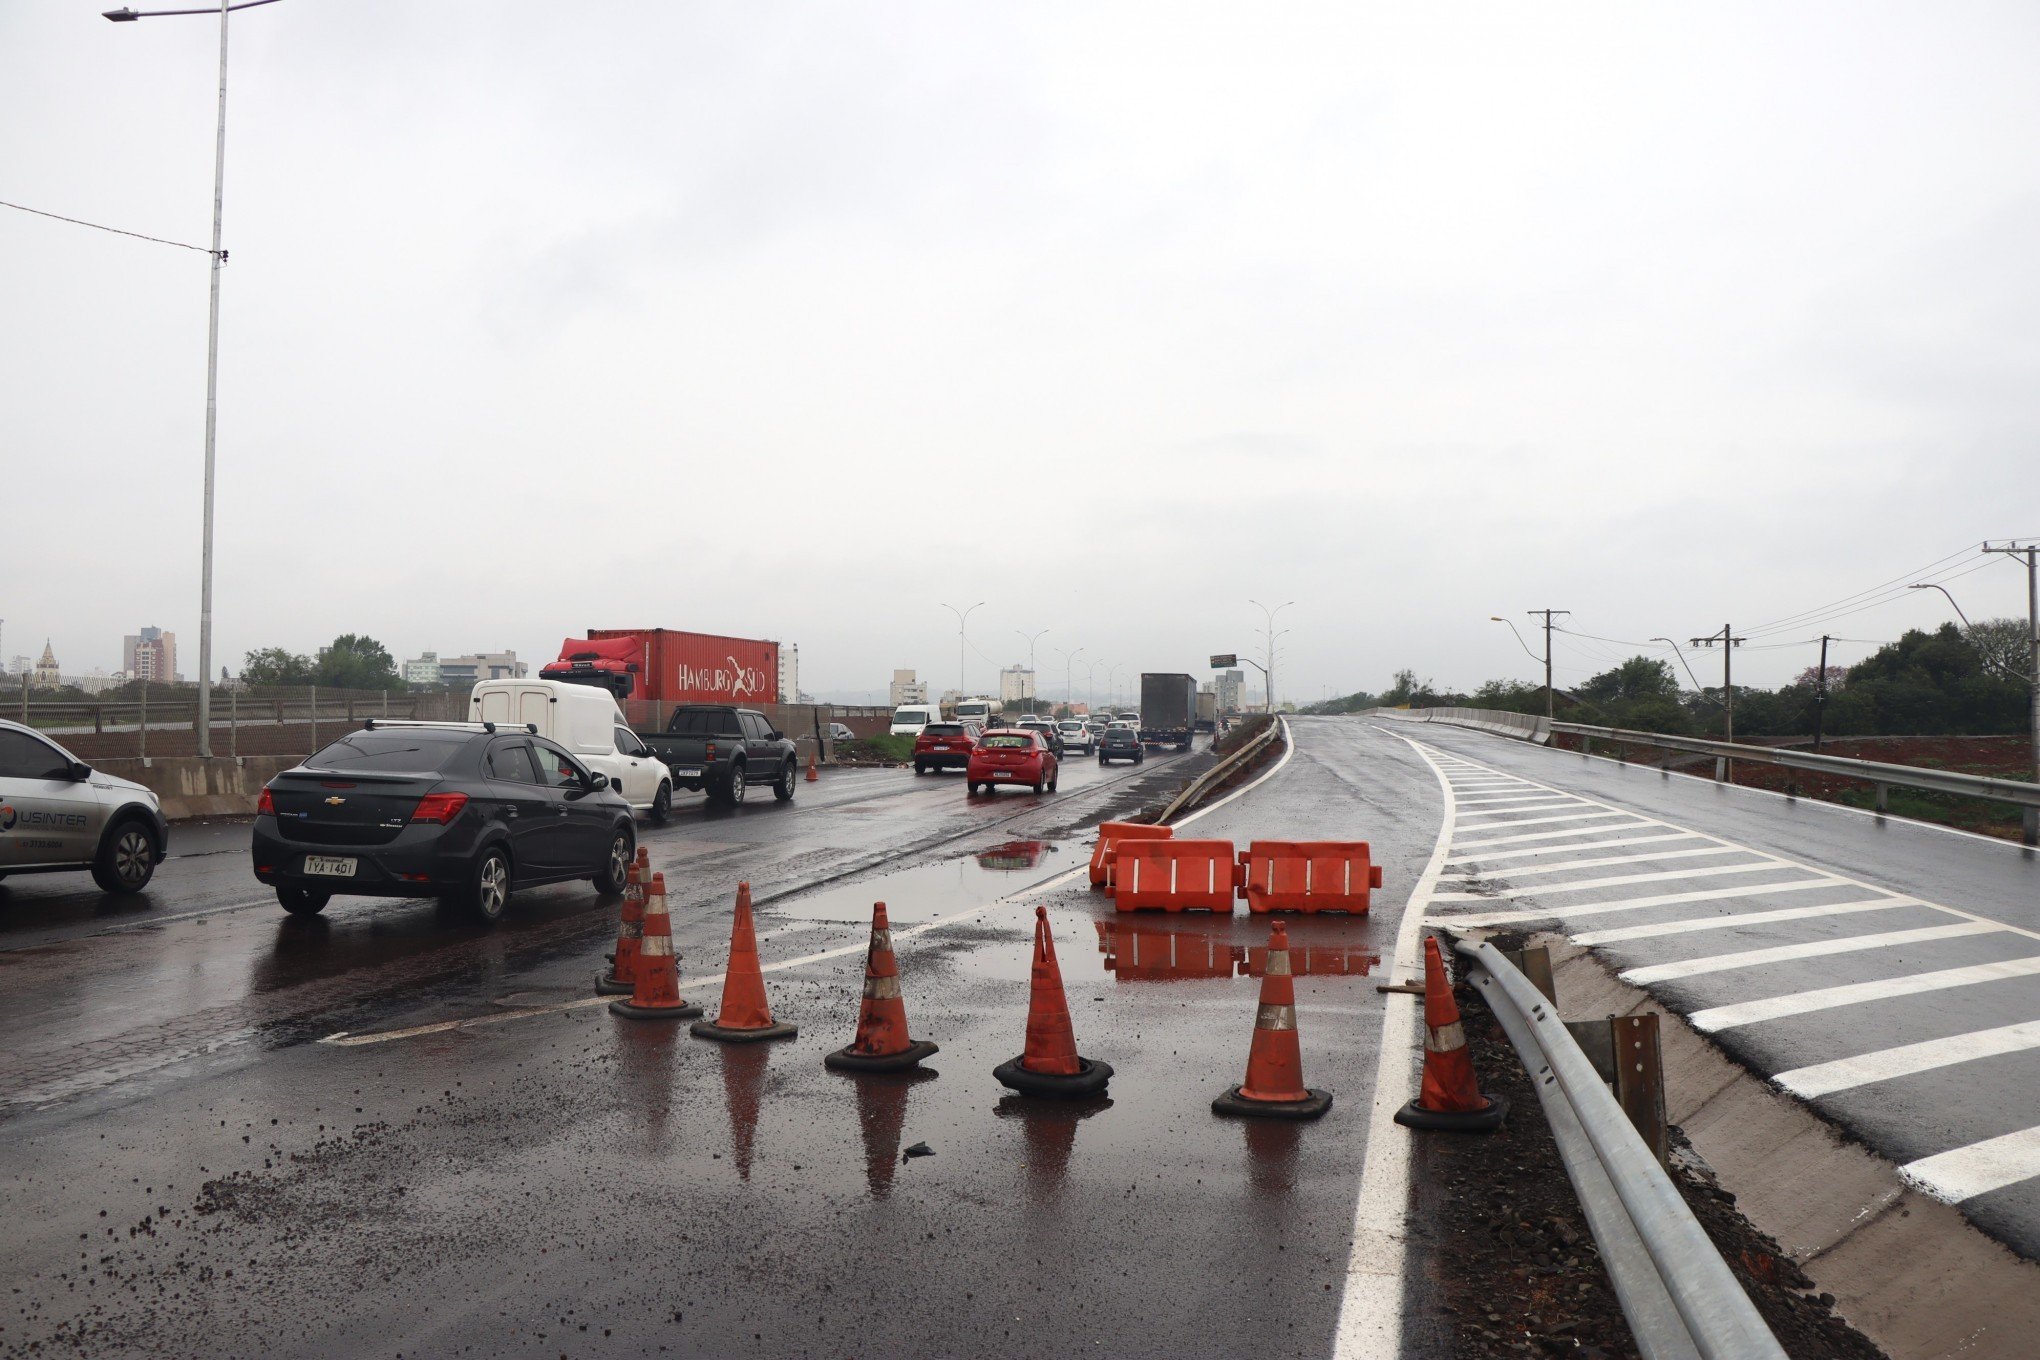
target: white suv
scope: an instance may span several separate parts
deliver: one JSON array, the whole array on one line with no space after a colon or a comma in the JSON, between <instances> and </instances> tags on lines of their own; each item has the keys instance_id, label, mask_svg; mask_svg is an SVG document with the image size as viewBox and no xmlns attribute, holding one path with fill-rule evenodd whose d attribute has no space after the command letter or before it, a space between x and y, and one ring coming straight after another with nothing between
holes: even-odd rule
<instances>
[{"instance_id":1,"label":"white suv","mask_svg":"<svg viewBox=\"0 0 2040 1360\"><path fill-rule=\"evenodd\" d=\"M1066 749L1073 750L1081 749L1087 755L1096 752L1096 737L1083 721L1065 720L1058 724Z\"/></svg>"},{"instance_id":2,"label":"white suv","mask_svg":"<svg viewBox=\"0 0 2040 1360\"><path fill-rule=\"evenodd\" d=\"M99 887L108 892L134 893L146 886L167 851L168 829L156 794L142 785L95 771L46 737L21 724L0 719L0 879L15 874L89 869Z\"/></svg>"}]
</instances>

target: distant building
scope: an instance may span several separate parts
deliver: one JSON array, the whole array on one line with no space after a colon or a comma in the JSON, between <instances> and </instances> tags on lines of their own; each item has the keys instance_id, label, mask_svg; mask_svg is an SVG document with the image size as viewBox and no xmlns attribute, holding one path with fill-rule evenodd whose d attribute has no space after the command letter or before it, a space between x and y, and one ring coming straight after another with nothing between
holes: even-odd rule
<instances>
[{"instance_id":1,"label":"distant building","mask_svg":"<svg viewBox=\"0 0 2040 1360\"><path fill-rule=\"evenodd\" d=\"M123 653L123 669L133 679L160 682L181 679L177 672L175 634L149 625L124 638Z\"/></svg>"},{"instance_id":2,"label":"distant building","mask_svg":"<svg viewBox=\"0 0 2040 1360\"><path fill-rule=\"evenodd\" d=\"M59 664L54 656L50 642L46 639L45 649L33 668L32 683L36 688L57 688L63 683Z\"/></svg>"},{"instance_id":3,"label":"distant building","mask_svg":"<svg viewBox=\"0 0 2040 1360\"><path fill-rule=\"evenodd\" d=\"M407 684L426 687L438 687L442 682L442 668L437 652L426 651L418 658L404 661L402 670L403 678Z\"/></svg>"},{"instance_id":4,"label":"distant building","mask_svg":"<svg viewBox=\"0 0 2040 1360\"><path fill-rule=\"evenodd\" d=\"M1223 712L1241 710L1244 684L1244 673L1239 670L1229 670L1218 675L1214 682L1218 709Z\"/></svg>"},{"instance_id":5,"label":"distant building","mask_svg":"<svg viewBox=\"0 0 2040 1360\"><path fill-rule=\"evenodd\" d=\"M117 686L123 681L106 674L103 670L95 669L92 673L82 676L72 676L64 677L64 683L89 694L99 694Z\"/></svg>"},{"instance_id":6,"label":"distant building","mask_svg":"<svg viewBox=\"0 0 2040 1360\"><path fill-rule=\"evenodd\" d=\"M789 704L802 702L798 680L799 660L797 644L781 643L779 647L778 690L779 702Z\"/></svg>"},{"instance_id":7,"label":"distant building","mask_svg":"<svg viewBox=\"0 0 2040 1360\"><path fill-rule=\"evenodd\" d=\"M1002 669L1000 673L1000 699L1002 704L1028 703L1036 697L1035 672L1027 667L1016 664Z\"/></svg>"},{"instance_id":8,"label":"distant building","mask_svg":"<svg viewBox=\"0 0 2040 1360\"><path fill-rule=\"evenodd\" d=\"M7 669L11 677L18 678L30 675L33 667L32 659L27 654L16 654L10 661Z\"/></svg>"},{"instance_id":9,"label":"distant building","mask_svg":"<svg viewBox=\"0 0 2040 1360\"><path fill-rule=\"evenodd\" d=\"M889 702L895 708L905 704L926 704L928 700L928 687L926 682L918 681L914 669L895 669L889 689Z\"/></svg>"},{"instance_id":10,"label":"distant building","mask_svg":"<svg viewBox=\"0 0 2040 1360\"><path fill-rule=\"evenodd\" d=\"M526 678L529 671L528 664L518 661L513 650L500 652L440 658L438 662L441 684L454 687L469 686L481 680Z\"/></svg>"}]
</instances>

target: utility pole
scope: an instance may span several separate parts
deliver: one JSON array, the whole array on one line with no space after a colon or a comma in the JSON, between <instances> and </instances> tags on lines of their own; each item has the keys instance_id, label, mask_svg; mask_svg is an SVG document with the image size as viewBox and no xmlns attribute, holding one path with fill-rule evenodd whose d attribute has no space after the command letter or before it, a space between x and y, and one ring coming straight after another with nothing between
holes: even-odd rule
<instances>
[{"instance_id":1,"label":"utility pole","mask_svg":"<svg viewBox=\"0 0 2040 1360\"><path fill-rule=\"evenodd\" d=\"M1552 638L1554 614L1569 616L1570 610L1537 609L1525 611L1530 616L1542 615L1545 638L1545 650L1544 655L1547 720L1555 720Z\"/></svg>"},{"instance_id":2,"label":"utility pole","mask_svg":"<svg viewBox=\"0 0 2040 1360\"><path fill-rule=\"evenodd\" d=\"M967 646L965 627L969 614L985 602L981 601L963 610L959 610L954 606L943 602L942 607L949 609L959 617L959 681L958 700L967 697L967 687L965 683Z\"/></svg>"},{"instance_id":3,"label":"utility pole","mask_svg":"<svg viewBox=\"0 0 2040 1360\"><path fill-rule=\"evenodd\" d=\"M1031 635L1016 628L1015 633L1029 642L1028 683L1035 688L1036 693L1028 699L1028 712L1033 712L1033 701L1039 698L1040 687L1036 678L1036 640L1051 629L1043 629Z\"/></svg>"},{"instance_id":4,"label":"utility pole","mask_svg":"<svg viewBox=\"0 0 2040 1360\"><path fill-rule=\"evenodd\" d=\"M1711 647L1717 642L1724 644L1724 740L1730 743L1734 741L1733 722L1732 655L1734 646L1744 644L1745 638L1733 636L1731 626L1725 623L1720 633L1691 639L1693 645ZM1718 777L1733 783L1732 760L1725 759L1717 762Z\"/></svg>"},{"instance_id":5,"label":"utility pole","mask_svg":"<svg viewBox=\"0 0 2040 1360\"><path fill-rule=\"evenodd\" d=\"M1828 684L1827 667L1828 647L1831 637L1825 634L1820 637L1821 650L1815 701L1813 748L1816 752L1821 748L1823 736L1824 712L1828 696Z\"/></svg>"},{"instance_id":6,"label":"utility pole","mask_svg":"<svg viewBox=\"0 0 2040 1360\"><path fill-rule=\"evenodd\" d=\"M2028 574L2029 600L2028 676L2030 690L2030 722L2032 763L2036 782L2040 782L2040 543L2021 544L2013 542L1994 547L1986 542L1982 549L1987 553L2002 553L2010 557L2024 556ZM2029 806L2023 811L2023 842L2029 846L2040 844L2040 810Z\"/></svg>"}]
</instances>

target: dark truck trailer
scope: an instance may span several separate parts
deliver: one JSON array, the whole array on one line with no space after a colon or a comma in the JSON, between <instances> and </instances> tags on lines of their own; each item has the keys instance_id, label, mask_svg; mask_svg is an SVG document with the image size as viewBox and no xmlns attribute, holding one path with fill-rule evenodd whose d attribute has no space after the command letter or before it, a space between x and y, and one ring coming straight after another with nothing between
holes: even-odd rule
<instances>
[{"instance_id":1,"label":"dark truck trailer","mask_svg":"<svg viewBox=\"0 0 2040 1360\"><path fill-rule=\"evenodd\" d=\"M1173 745L1183 752L1191 749L1197 704L1196 682L1190 675L1182 673L1143 673L1141 677L1141 723L1139 735L1143 745Z\"/></svg>"}]
</instances>

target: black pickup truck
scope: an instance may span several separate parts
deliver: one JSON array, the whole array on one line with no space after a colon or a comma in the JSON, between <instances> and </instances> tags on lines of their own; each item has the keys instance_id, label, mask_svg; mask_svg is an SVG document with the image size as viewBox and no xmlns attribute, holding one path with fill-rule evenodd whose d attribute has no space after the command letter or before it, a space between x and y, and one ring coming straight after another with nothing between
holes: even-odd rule
<instances>
[{"instance_id":1,"label":"black pickup truck","mask_svg":"<svg viewBox=\"0 0 2040 1360\"><path fill-rule=\"evenodd\" d=\"M793 799L799 775L794 741L775 729L761 712L728 706L695 704L675 708L663 732L637 733L655 757L669 768L675 788L707 792L711 800L733 805L743 802L749 785L768 783L779 802Z\"/></svg>"}]
</instances>

